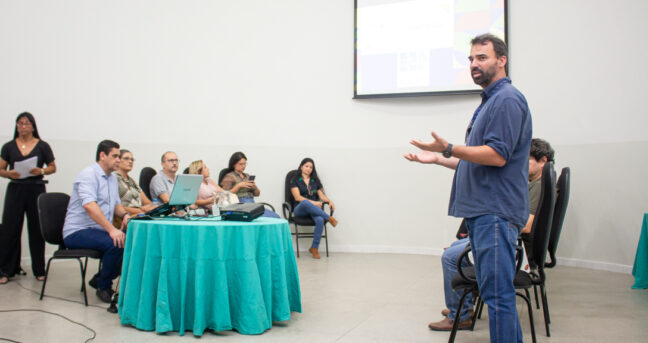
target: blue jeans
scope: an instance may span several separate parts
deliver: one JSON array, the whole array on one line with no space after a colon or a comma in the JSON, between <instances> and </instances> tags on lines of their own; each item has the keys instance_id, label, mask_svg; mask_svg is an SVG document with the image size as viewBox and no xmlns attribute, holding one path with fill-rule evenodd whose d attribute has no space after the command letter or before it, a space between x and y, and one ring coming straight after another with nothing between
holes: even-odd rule
<instances>
[{"instance_id":1,"label":"blue jeans","mask_svg":"<svg viewBox=\"0 0 648 343\"><path fill-rule=\"evenodd\" d=\"M516 294L513 282L516 266L515 256L517 239L520 231L515 225L495 215L484 215L473 218L466 218L466 223L475 264L475 271L481 297L488 306L490 337L490 342L522 342L522 333L516 307Z\"/></svg>"},{"instance_id":2,"label":"blue jeans","mask_svg":"<svg viewBox=\"0 0 648 343\"><path fill-rule=\"evenodd\" d=\"M107 232L103 230L93 229L85 229L75 232L64 238L65 247L72 249L93 249L102 251L103 253L101 270L98 276L98 289L108 289L112 287L112 280L119 276L121 271L121 265L123 254L123 248L119 248L115 246L112 240Z\"/></svg>"},{"instance_id":3,"label":"blue jeans","mask_svg":"<svg viewBox=\"0 0 648 343\"><path fill-rule=\"evenodd\" d=\"M452 287L452 280L457 272L457 262L460 255L466 247L469 241L468 237L452 242L451 244L443 253L441 258L444 282L444 289L446 306L450 311L448 318L454 320L456 316L456 312L459 305L460 298L464 294L455 291ZM463 321L469 318L469 310L473 307L472 294L469 294L465 299L459 319ZM463 267L470 266L466 258L461 266Z\"/></svg>"},{"instance_id":4,"label":"blue jeans","mask_svg":"<svg viewBox=\"0 0 648 343\"><path fill-rule=\"evenodd\" d=\"M328 220L330 216L320 208L316 206L307 200L303 200L295 207L293 212L295 216L300 217L306 217L310 216L313 220L315 224L313 235L313 240L312 247L317 249L319 246L321 238L323 232L324 224Z\"/></svg>"},{"instance_id":5,"label":"blue jeans","mask_svg":"<svg viewBox=\"0 0 648 343\"><path fill-rule=\"evenodd\" d=\"M281 217L276 213L268 209L264 208L264 213L262 216L266 217L279 218ZM255 203L254 198L252 197L240 197L239 200L242 203Z\"/></svg>"}]
</instances>

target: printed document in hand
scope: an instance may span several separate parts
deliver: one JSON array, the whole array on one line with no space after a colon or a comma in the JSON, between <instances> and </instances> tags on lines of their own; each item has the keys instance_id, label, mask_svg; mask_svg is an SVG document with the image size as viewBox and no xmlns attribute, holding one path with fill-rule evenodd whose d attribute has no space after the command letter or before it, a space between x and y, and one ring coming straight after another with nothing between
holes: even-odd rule
<instances>
[{"instance_id":1,"label":"printed document in hand","mask_svg":"<svg viewBox=\"0 0 648 343\"><path fill-rule=\"evenodd\" d=\"M14 162L14 170L18 172L20 175L19 179L23 179L28 177L33 176L30 172L33 168L36 168L37 158L36 156L35 156L28 159L22 161L16 162Z\"/></svg>"}]
</instances>

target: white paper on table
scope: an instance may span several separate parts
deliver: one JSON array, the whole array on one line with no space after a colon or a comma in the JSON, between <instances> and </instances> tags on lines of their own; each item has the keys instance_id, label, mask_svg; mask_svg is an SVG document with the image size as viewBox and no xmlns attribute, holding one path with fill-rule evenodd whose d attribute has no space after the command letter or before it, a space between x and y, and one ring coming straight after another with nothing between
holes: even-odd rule
<instances>
[{"instance_id":1,"label":"white paper on table","mask_svg":"<svg viewBox=\"0 0 648 343\"><path fill-rule=\"evenodd\" d=\"M37 161L37 157L35 156L28 159L22 161L16 162L14 162L14 166L13 170L14 170L20 174L20 179L23 179L28 177L33 176L29 171L35 168L36 168Z\"/></svg>"}]
</instances>

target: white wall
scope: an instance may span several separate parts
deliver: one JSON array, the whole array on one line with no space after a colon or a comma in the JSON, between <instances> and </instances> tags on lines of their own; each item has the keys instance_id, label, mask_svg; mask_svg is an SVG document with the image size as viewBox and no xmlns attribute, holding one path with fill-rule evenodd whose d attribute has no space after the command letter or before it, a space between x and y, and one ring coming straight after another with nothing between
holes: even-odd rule
<instances>
[{"instance_id":1,"label":"white wall","mask_svg":"<svg viewBox=\"0 0 648 343\"><path fill-rule=\"evenodd\" d=\"M432 128L452 142L459 142L479 99L477 95L361 100L353 100L353 2L348 0L216 1L124 1L36 0L0 3L0 116L2 141L9 140L16 114L26 110L35 114L41 135L53 146L59 171L50 177L49 190L69 192L76 173L93 161L96 143L105 137L116 140L136 154L136 169L148 165L158 168L161 152L175 149L183 167L193 160L204 159L216 174L233 151L242 150L249 156L248 171L257 174L263 200L279 206L283 198L283 179L286 171L295 168L302 157L313 157L331 198L337 202L340 225L331 233L330 244L334 251L410 252L438 254L452 239L459 221L446 215L452 172L406 162L400 155L411 150L407 142L412 138L426 138ZM647 50L642 38L647 26L640 16L648 10L645 1L544 1L510 0L511 75L516 86L526 95L532 110L535 136L549 140L557 150L557 167L572 166L572 196L559 251L562 263L628 272L633 261L643 213L647 209L644 149L648 144L642 133L646 123L640 84L648 75L640 63Z\"/></svg>"}]
</instances>

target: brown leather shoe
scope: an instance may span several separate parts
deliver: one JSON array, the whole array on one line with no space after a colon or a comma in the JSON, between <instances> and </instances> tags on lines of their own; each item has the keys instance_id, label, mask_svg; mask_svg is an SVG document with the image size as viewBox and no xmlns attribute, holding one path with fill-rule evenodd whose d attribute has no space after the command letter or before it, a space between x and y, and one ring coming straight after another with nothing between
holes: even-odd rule
<instances>
[{"instance_id":1,"label":"brown leather shoe","mask_svg":"<svg viewBox=\"0 0 648 343\"><path fill-rule=\"evenodd\" d=\"M335 218L331 216L330 218L329 216L328 222L334 227L336 227L338 223L338 222Z\"/></svg>"},{"instance_id":2,"label":"brown leather shoe","mask_svg":"<svg viewBox=\"0 0 648 343\"><path fill-rule=\"evenodd\" d=\"M450 314L450 310L448 309L443 309L441 312L442 316L446 317ZM470 318L473 318L474 316L474 310L470 308L469 313Z\"/></svg>"},{"instance_id":3,"label":"brown leather shoe","mask_svg":"<svg viewBox=\"0 0 648 343\"><path fill-rule=\"evenodd\" d=\"M315 248L311 247L310 249L309 247L309 252L311 253L313 258L316 259L320 259L321 256L320 256L317 248Z\"/></svg>"},{"instance_id":4,"label":"brown leather shoe","mask_svg":"<svg viewBox=\"0 0 648 343\"><path fill-rule=\"evenodd\" d=\"M438 322L433 322L428 324L429 328L434 331L451 331L454 323L454 321L446 317L442 320ZM466 320L459 323L458 330L465 330L470 328L472 324L471 318Z\"/></svg>"}]
</instances>

